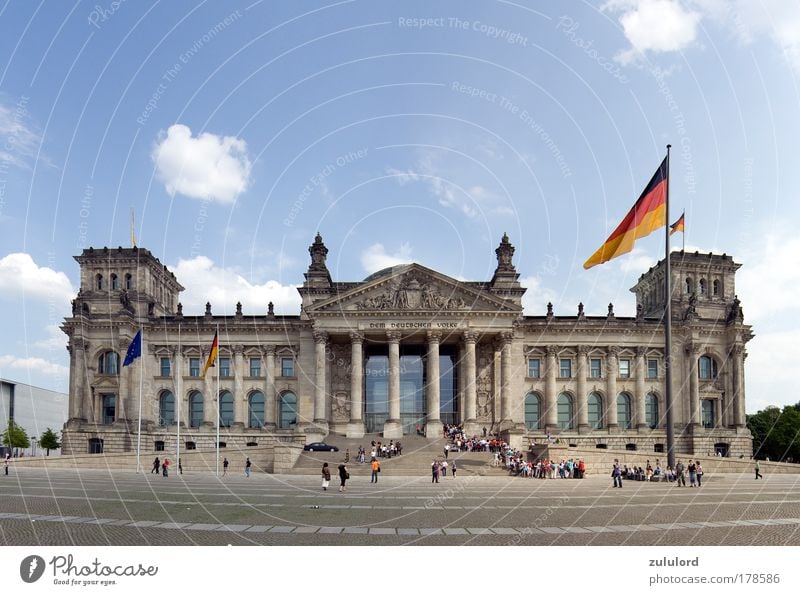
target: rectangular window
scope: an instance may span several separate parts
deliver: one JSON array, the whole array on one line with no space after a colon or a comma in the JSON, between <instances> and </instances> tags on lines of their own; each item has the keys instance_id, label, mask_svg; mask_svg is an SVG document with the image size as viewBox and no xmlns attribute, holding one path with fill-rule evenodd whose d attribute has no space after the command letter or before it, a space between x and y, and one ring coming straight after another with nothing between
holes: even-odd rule
<instances>
[{"instance_id":1,"label":"rectangular window","mask_svg":"<svg viewBox=\"0 0 800 595\"><path fill-rule=\"evenodd\" d=\"M704 399L701 401L702 405L702 426L705 428L713 428L715 424L714 400Z\"/></svg>"},{"instance_id":2,"label":"rectangular window","mask_svg":"<svg viewBox=\"0 0 800 595\"><path fill-rule=\"evenodd\" d=\"M630 359L619 359L619 376L622 378L630 378Z\"/></svg>"},{"instance_id":3,"label":"rectangular window","mask_svg":"<svg viewBox=\"0 0 800 595\"><path fill-rule=\"evenodd\" d=\"M572 378L571 369L571 359L560 359L560 378Z\"/></svg>"},{"instance_id":4,"label":"rectangular window","mask_svg":"<svg viewBox=\"0 0 800 595\"><path fill-rule=\"evenodd\" d=\"M261 377L261 358L250 358L250 377Z\"/></svg>"},{"instance_id":5,"label":"rectangular window","mask_svg":"<svg viewBox=\"0 0 800 595\"><path fill-rule=\"evenodd\" d=\"M540 359L536 358L528 359L528 378L540 378Z\"/></svg>"},{"instance_id":6,"label":"rectangular window","mask_svg":"<svg viewBox=\"0 0 800 595\"><path fill-rule=\"evenodd\" d=\"M230 358L226 357L220 357L219 359L220 373L219 371L220 377L230 377L231 375L230 362Z\"/></svg>"},{"instance_id":7,"label":"rectangular window","mask_svg":"<svg viewBox=\"0 0 800 595\"><path fill-rule=\"evenodd\" d=\"M171 373L170 359L167 357L160 357L160 377L170 377Z\"/></svg>"},{"instance_id":8,"label":"rectangular window","mask_svg":"<svg viewBox=\"0 0 800 595\"><path fill-rule=\"evenodd\" d=\"M294 359L291 357L285 357L281 359L281 377L295 377L294 368Z\"/></svg>"},{"instance_id":9,"label":"rectangular window","mask_svg":"<svg viewBox=\"0 0 800 595\"><path fill-rule=\"evenodd\" d=\"M658 360L654 359L648 359L648 369L647 371L649 379L654 379L658 378Z\"/></svg>"},{"instance_id":10,"label":"rectangular window","mask_svg":"<svg viewBox=\"0 0 800 595\"><path fill-rule=\"evenodd\" d=\"M193 357L189 359L189 376L194 377L200 377L200 358L195 358Z\"/></svg>"},{"instance_id":11,"label":"rectangular window","mask_svg":"<svg viewBox=\"0 0 800 595\"><path fill-rule=\"evenodd\" d=\"M592 358L590 361L590 377L596 379L602 378L602 360L599 358Z\"/></svg>"}]
</instances>

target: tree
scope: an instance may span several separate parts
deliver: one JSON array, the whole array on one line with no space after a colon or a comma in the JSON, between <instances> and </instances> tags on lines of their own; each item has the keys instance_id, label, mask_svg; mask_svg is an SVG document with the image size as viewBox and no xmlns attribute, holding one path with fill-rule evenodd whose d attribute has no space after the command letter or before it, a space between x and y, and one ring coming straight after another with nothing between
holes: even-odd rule
<instances>
[{"instance_id":1,"label":"tree","mask_svg":"<svg viewBox=\"0 0 800 595\"><path fill-rule=\"evenodd\" d=\"M49 456L50 449L57 449L61 447L58 434L48 427L41 437L39 441L40 447L46 449L46 456Z\"/></svg>"},{"instance_id":2,"label":"tree","mask_svg":"<svg viewBox=\"0 0 800 595\"><path fill-rule=\"evenodd\" d=\"M771 406L748 417L747 424L754 438L754 457L759 459L768 458L777 461L791 460L796 461L800 460L800 410L797 405L784 406L782 411L777 407Z\"/></svg>"},{"instance_id":3,"label":"tree","mask_svg":"<svg viewBox=\"0 0 800 595\"><path fill-rule=\"evenodd\" d=\"M24 429L15 424L13 421L9 421L8 427L3 434L2 441L3 445L13 449L16 448L30 448L30 441Z\"/></svg>"}]
</instances>

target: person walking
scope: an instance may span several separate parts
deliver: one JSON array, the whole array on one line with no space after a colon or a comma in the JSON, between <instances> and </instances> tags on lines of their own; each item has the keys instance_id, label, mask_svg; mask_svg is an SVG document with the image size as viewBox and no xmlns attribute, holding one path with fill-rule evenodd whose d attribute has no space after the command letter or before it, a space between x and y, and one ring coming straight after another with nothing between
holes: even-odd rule
<instances>
[{"instance_id":1,"label":"person walking","mask_svg":"<svg viewBox=\"0 0 800 595\"><path fill-rule=\"evenodd\" d=\"M229 465L229 462L227 458L225 457L223 461L223 477L227 474L227 470Z\"/></svg>"},{"instance_id":2,"label":"person walking","mask_svg":"<svg viewBox=\"0 0 800 595\"><path fill-rule=\"evenodd\" d=\"M755 475L755 479L763 478L762 474L760 472L760 466L758 460L756 460L755 463L754 467Z\"/></svg>"},{"instance_id":3,"label":"person walking","mask_svg":"<svg viewBox=\"0 0 800 595\"><path fill-rule=\"evenodd\" d=\"M679 459L676 464L675 470L676 478L676 487L681 486L686 487L685 472L685 466Z\"/></svg>"},{"instance_id":4,"label":"person walking","mask_svg":"<svg viewBox=\"0 0 800 595\"><path fill-rule=\"evenodd\" d=\"M446 460L442 462L441 468L442 476L445 477L447 476L447 472L448 464L447 460Z\"/></svg>"},{"instance_id":5,"label":"person walking","mask_svg":"<svg viewBox=\"0 0 800 595\"><path fill-rule=\"evenodd\" d=\"M439 464L435 459L432 463L431 467L432 473L432 483L438 483L439 481Z\"/></svg>"},{"instance_id":6,"label":"person walking","mask_svg":"<svg viewBox=\"0 0 800 595\"><path fill-rule=\"evenodd\" d=\"M699 461L696 461L697 488L701 487L702 483L703 470L701 465Z\"/></svg>"},{"instance_id":7,"label":"person walking","mask_svg":"<svg viewBox=\"0 0 800 595\"><path fill-rule=\"evenodd\" d=\"M160 461L158 457L155 457L153 464L153 469L152 467L151 473L159 474L160 472Z\"/></svg>"},{"instance_id":8,"label":"person walking","mask_svg":"<svg viewBox=\"0 0 800 595\"><path fill-rule=\"evenodd\" d=\"M339 491L342 492L346 491L346 482L350 476L345 464L343 463L338 466L339 477L340 479L340 486Z\"/></svg>"},{"instance_id":9,"label":"person walking","mask_svg":"<svg viewBox=\"0 0 800 595\"><path fill-rule=\"evenodd\" d=\"M246 478L250 478L251 467L252 463L249 457L246 458L245 469L245 474Z\"/></svg>"},{"instance_id":10,"label":"person walking","mask_svg":"<svg viewBox=\"0 0 800 595\"><path fill-rule=\"evenodd\" d=\"M614 459L614 462L611 475L613 479L613 487L617 487L622 488L622 471L620 467L618 459Z\"/></svg>"},{"instance_id":11,"label":"person walking","mask_svg":"<svg viewBox=\"0 0 800 595\"><path fill-rule=\"evenodd\" d=\"M687 468L689 476L690 487L695 487L696 481L696 466L692 460L689 460Z\"/></svg>"},{"instance_id":12,"label":"person walking","mask_svg":"<svg viewBox=\"0 0 800 595\"><path fill-rule=\"evenodd\" d=\"M6 476L9 475L9 471L10 455L11 454L7 453L4 459L4 473Z\"/></svg>"},{"instance_id":13,"label":"person walking","mask_svg":"<svg viewBox=\"0 0 800 595\"><path fill-rule=\"evenodd\" d=\"M443 450L444 454L444 458L447 460L450 447L449 444L446 444Z\"/></svg>"},{"instance_id":14,"label":"person walking","mask_svg":"<svg viewBox=\"0 0 800 595\"><path fill-rule=\"evenodd\" d=\"M455 478L457 470L456 461L454 460L452 464L451 469L452 477Z\"/></svg>"},{"instance_id":15,"label":"person walking","mask_svg":"<svg viewBox=\"0 0 800 595\"><path fill-rule=\"evenodd\" d=\"M346 449L345 458L345 463L349 463L350 461L350 456L349 449L350 448Z\"/></svg>"},{"instance_id":16,"label":"person walking","mask_svg":"<svg viewBox=\"0 0 800 595\"><path fill-rule=\"evenodd\" d=\"M178 460L178 470L180 475L184 474L183 473L182 464L182 460L180 457Z\"/></svg>"},{"instance_id":17,"label":"person walking","mask_svg":"<svg viewBox=\"0 0 800 595\"><path fill-rule=\"evenodd\" d=\"M331 477L329 465L326 461L322 467L322 485L323 491L327 491Z\"/></svg>"},{"instance_id":18,"label":"person walking","mask_svg":"<svg viewBox=\"0 0 800 595\"><path fill-rule=\"evenodd\" d=\"M371 463L372 472L371 479L370 483L378 483L378 474L380 471L380 464L377 459L373 457Z\"/></svg>"},{"instance_id":19,"label":"person walking","mask_svg":"<svg viewBox=\"0 0 800 595\"><path fill-rule=\"evenodd\" d=\"M165 458L161 466L162 468L162 473L163 477L168 477L168 468L170 464L170 463L169 459Z\"/></svg>"}]
</instances>

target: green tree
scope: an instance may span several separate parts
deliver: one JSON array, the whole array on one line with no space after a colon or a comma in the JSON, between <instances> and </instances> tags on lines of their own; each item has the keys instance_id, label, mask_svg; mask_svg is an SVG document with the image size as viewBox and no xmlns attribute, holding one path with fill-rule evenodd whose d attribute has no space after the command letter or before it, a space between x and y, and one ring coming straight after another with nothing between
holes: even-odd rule
<instances>
[{"instance_id":1,"label":"green tree","mask_svg":"<svg viewBox=\"0 0 800 595\"><path fill-rule=\"evenodd\" d=\"M40 447L46 449L46 455L49 456L50 449L57 449L61 447L58 434L48 427L41 437L39 441Z\"/></svg>"},{"instance_id":2,"label":"green tree","mask_svg":"<svg viewBox=\"0 0 800 595\"><path fill-rule=\"evenodd\" d=\"M8 426L3 434L2 444L10 448L30 448L30 441L24 429L15 424L13 421L9 421Z\"/></svg>"},{"instance_id":3,"label":"green tree","mask_svg":"<svg viewBox=\"0 0 800 595\"><path fill-rule=\"evenodd\" d=\"M748 417L747 424L754 438L754 457L760 459L768 458L777 461L800 461L800 408L796 405L785 406L782 411L777 407L771 406Z\"/></svg>"}]
</instances>

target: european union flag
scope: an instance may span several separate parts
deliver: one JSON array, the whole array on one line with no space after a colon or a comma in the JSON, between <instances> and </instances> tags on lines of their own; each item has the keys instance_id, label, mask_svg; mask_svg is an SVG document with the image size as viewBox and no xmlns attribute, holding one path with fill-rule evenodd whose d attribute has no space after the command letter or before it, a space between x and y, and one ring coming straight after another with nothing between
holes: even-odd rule
<instances>
[{"instance_id":1,"label":"european union flag","mask_svg":"<svg viewBox=\"0 0 800 595\"><path fill-rule=\"evenodd\" d=\"M139 330L133 340L129 346L124 360L123 367L127 366L133 363L135 359L141 356L141 330Z\"/></svg>"}]
</instances>

